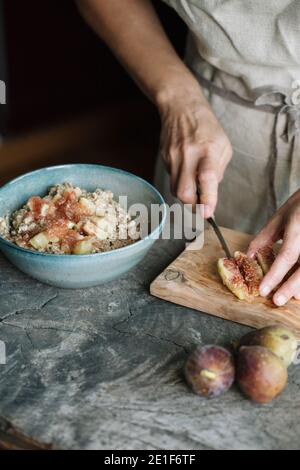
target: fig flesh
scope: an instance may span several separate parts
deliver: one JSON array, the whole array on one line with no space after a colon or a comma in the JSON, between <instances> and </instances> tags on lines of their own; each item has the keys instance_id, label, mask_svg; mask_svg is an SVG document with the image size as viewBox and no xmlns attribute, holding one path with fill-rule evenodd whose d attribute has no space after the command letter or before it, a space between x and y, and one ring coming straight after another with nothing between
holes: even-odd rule
<instances>
[{"instance_id":1,"label":"fig flesh","mask_svg":"<svg viewBox=\"0 0 300 470\"><path fill-rule=\"evenodd\" d=\"M224 284L238 299L243 300L250 300L251 298L249 294L248 288L238 267L234 259L222 258L218 260L217 266L219 274Z\"/></svg>"},{"instance_id":2,"label":"fig flesh","mask_svg":"<svg viewBox=\"0 0 300 470\"><path fill-rule=\"evenodd\" d=\"M294 333L289 329L285 327L277 325L269 326L249 333L242 337L239 343L239 346L261 346L267 348L275 354L282 360L283 364L287 367L292 363L296 355L298 343Z\"/></svg>"},{"instance_id":3,"label":"fig flesh","mask_svg":"<svg viewBox=\"0 0 300 470\"><path fill-rule=\"evenodd\" d=\"M237 374L237 381L241 389L247 397L256 402L262 404L269 403L281 393L285 387L287 382L287 371L282 361L273 352L266 348L259 346L242 346L239 351L238 357Z\"/></svg>"},{"instance_id":4,"label":"fig flesh","mask_svg":"<svg viewBox=\"0 0 300 470\"><path fill-rule=\"evenodd\" d=\"M250 295L255 297L259 296L259 288L261 281L263 277L263 273L262 269L259 265L256 260L250 258L245 254L239 251L234 253L234 257L238 267L247 286Z\"/></svg>"},{"instance_id":5,"label":"fig flesh","mask_svg":"<svg viewBox=\"0 0 300 470\"><path fill-rule=\"evenodd\" d=\"M207 346L199 347L193 352L191 354L187 360L184 371L187 382L196 394L206 397L216 397L226 392L231 386L234 380L235 372L234 360L232 354L223 347L208 345Z\"/></svg>"}]
</instances>

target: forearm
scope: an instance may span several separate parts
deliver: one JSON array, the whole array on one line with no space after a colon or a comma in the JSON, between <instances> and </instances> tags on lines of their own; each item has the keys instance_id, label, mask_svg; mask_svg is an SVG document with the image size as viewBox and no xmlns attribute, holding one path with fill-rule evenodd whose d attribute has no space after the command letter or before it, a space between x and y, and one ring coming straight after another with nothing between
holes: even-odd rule
<instances>
[{"instance_id":1,"label":"forearm","mask_svg":"<svg viewBox=\"0 0 300 470\"><path fill-rule=\"evenodd\" d=\"M158 106L162 122L161 145L160 152L169 169L172 191L183 203L195 204L199 199L204 206L204 217L211 217L216 207L218 185L222 178L226 167L231 157L231 145L208 104L196 79L175 52L162 27L150 0L77 0L80 10L87 21L104 41L106 42L149 98Z\"/></svg>"},{"instance_id":2,"label":"forearm","mask_svg":"<svg viewBox=\"0 0 300 470\"><path fill-rule=\"evenodd\" d=\"M101 38L105 41L148 97L159 106L169 101L181 94L194 93L200 94L204 98L197 82L174 50L162 27L150 0L76 0L83 16Z\"/></svg>"}]
</instances>

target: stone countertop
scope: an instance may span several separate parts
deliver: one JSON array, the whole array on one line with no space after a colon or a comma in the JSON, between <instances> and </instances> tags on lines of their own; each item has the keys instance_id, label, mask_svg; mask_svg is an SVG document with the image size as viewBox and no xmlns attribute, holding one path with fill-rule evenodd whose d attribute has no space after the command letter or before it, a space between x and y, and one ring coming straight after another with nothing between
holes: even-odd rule
<instances>
[{"instance_id":1,"label":"stone countertop","mask_svg":"<svg viewBox=\"0 0 300 470\"><path fill-rule=\"evenodd\" d=\"M256 405L245 399L235 387L222 397L208 400L194 395L186 386L182 377L182 367L189 351L197 344L214 343L225 345L247 332L248 328L157 299L149 295L149 284L175 257L182 250L182 245L173 241L158 241L143 262L120 279L103 286L82 290L63 290L41 284L21 274L0 255L0 339L7 344L7 364L0 366L0 441L13 433L15 438L22 436L25 447L36 440L55 448L76 449L173 449L177 450L206 449L300 449L300 367L292 366L289 370L289 384L280 398L265 406Z\"/></svg>"}]
</instances>

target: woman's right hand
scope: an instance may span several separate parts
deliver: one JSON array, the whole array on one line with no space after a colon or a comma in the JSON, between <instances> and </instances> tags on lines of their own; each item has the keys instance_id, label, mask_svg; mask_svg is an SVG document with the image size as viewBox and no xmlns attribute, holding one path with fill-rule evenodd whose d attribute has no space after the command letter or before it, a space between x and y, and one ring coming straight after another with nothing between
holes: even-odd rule
<instances>
[{"instance_id":1,"label":"woman's right hand","mask_svg":"<svg viewBox=\"0 0 300 470\"><path fill-rule=\"evenodd\" d=\"M158 103L162 121L161 143L160 150L169 172L171 180L171 192L184 203L189 204L199 203L204 204L204 218L212 217L216 207L218 195L218 186L223 177L226 168L232 156L232 150L230 142L198 86L192 90L176 90L167 98L165 97Z\"/></svg>"},{"instance_id":2,"label":"woman's right hand","mask_svg":"<svg viewBox=\"0 0 300 470\"><path fill-rule=\"evenodd\" d=\"M201 89L195 78L175 51L164 31L150 0L77 0L81 12L88 22L112 49L145 93L159 108L162 120L161 151L170 173L173 193L183 202L192 204L200 202L205 205L204 215L206 218L212 215L216 207L218 187L232 154L231 144L202 93ZM199 201L198 190L201 192Z\"/></svg>"}]
</instances>

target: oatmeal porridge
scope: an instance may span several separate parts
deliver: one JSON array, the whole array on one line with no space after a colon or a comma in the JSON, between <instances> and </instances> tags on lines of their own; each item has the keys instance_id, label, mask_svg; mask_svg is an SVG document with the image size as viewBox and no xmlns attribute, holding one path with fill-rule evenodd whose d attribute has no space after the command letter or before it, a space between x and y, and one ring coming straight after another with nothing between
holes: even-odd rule
<instances>
[{"instance_id":1,"label":"oatmeal porridge","mask_svg":"<svg viewBox=\"0 0 300 470\"><path fill-rule=\"evenodd\" d=\"M133 243L139 239L139 234L137 224L113 197L113 193L108 190L97 189L93 192L88 192L65 182L52 187L46 196L42 197L36 196L30 197L25 205L10 216L0 218L0 235L4 238L23 248L42 252L60 254L87 254L103 252L126 246Z\"/></svg>"}]
</instances>

